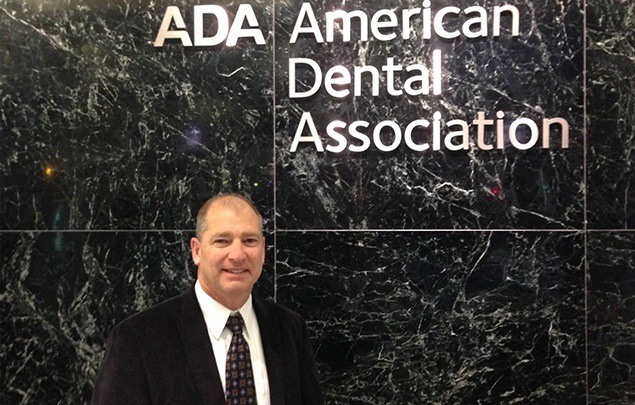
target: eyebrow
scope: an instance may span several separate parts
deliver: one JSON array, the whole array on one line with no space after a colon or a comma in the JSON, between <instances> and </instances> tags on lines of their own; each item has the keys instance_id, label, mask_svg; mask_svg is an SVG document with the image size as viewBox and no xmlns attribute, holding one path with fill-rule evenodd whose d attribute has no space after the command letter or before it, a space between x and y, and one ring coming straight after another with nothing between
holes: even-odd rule
<instances>
[{"instance_id":1,"label":"eyebrow","mask_svg":"<svg viewBox=\"0 0 635 405\"><path fill-rule=\"evenodd\" d=\"M228 232L224 231L222 232L214 233L210 236L215 237L228 237L233 236L233 232ZM255 236L262 237L263 235L262 233L258 232L244 232L246 233L242 233L238 236L242 237L249 236Z\"/></svg>"}]
</instances>

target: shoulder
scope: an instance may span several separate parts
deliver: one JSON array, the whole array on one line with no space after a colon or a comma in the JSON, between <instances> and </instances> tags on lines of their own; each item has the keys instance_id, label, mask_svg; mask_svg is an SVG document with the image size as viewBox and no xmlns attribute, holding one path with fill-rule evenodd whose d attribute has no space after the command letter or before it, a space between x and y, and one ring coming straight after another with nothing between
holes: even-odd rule
<instances>
[{"instance_id":1,"label":"shoulder","mask_svg":"<svg viewBox=\"0 0 635 405\"><path fill-rule=\"evenodd\" d=\"M274 323L283 324L296 327L300 329L304 327L304 321L298 313L280 304L268 300L264 300L254 296L253 303L256 314L260 322L261 318L264 321Z\"/></svg>"},{"instance_id":2,"label":"shoulder","mask_svg":"<svg viewBox=\"0 0 635 405\"><path fill-rule=\"evenodd\" d=\"M153 306L131 316L124 320L120 325L129 326L142 325L150 323L150 324L170 318L178 314L180 305L180 295L161 302Z\"/></svg>"},{"instance_id":3,"label":"shoulder","mask_svg":"<svg viewBox=\"0 0 635 405\"><path fill-rule=\"evenodd\" d=\"M177 326L177 322L181 316L184 307L183 303L184 297L189 292L188 291L178 296L170 298L125 319L114 328L113 332L123 335L132 336L144 335L151 336L176 331Z\"/></svg>"}]
</instances>

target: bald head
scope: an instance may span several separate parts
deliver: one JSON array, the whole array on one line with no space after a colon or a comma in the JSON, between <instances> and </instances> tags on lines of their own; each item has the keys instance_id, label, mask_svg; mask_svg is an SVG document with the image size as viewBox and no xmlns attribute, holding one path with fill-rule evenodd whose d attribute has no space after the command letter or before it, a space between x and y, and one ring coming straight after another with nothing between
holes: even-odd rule
<instances>
[{"instance_id":1,"label":"bald head","mask_svg":"<svg viewBox=\"0 0 635 405\"><path fill-rule=\"evenodd\" d=\"M207 213L211 207L219 207L228 208L237 211L247 208L251 209L255 213L259 220L260 231L262 232L263 228L263 222L262 217L257 208L250 199L240 194L234 193L221 193L207 200L199 210L197 215L196 226L196 238L201 239L204 232L207 227Z\"/></svg>"}]
</instances>

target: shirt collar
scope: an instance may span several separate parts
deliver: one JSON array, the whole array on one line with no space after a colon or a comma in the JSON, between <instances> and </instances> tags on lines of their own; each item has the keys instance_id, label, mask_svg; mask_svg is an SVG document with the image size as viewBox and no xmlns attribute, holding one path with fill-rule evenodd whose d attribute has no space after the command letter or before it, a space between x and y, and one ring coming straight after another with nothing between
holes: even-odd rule
<instances>
[{"instance_id":1,"label":"shirt collar","mask_svg":"<svg viewBox=\"0 0 635 405\"><path fill-rule=\"evenodd\" d=\"M205 322L208 330L214 339L219 340L231 313L239 312L243 318L245 323L245 334L247 338L253 335L254 328L258 327L253 307L251 293L245 304L236 311L232 311L225 307L206 293L202 288L198 279L195 284L195 291L196 297L204 317Z\"/></svg>"}]
</instances>

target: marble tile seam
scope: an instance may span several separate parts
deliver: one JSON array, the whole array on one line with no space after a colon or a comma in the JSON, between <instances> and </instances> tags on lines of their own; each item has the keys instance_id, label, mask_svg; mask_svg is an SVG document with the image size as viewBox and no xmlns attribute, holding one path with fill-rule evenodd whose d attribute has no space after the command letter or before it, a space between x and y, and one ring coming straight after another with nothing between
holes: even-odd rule
<instances>
[{"instance_id":1,"label":"marble tile seam","mask_svg":"<svg viewBox=\"0 0 635 405\"><path fill-rule=\"evenodd\" d=\"M585 232L592 233L635 233L635 229L586 229L582 228L556 229L514 228L496 228L488 229L486 228L478 229L471 228L463 229L441 228L411 229L404 228L400 229L277 229L275 230L265 229L265 232L270 233L354 233L372 232L379 233L384 232L388 233L409 232L431 233L438 232L497 232L501 233L508 232L542 232L565 233L581 233ZM0 230L0 234L5 233L9 234L20 233L129 233L194 233L195 229L60 229L56 230L46 229L20 229L16 230Z\"/></svg>"},{"instance_id":2,"label":"marble tile seam","mask_svg":"<svg viewBox=\"0 0 635 405\"><path fill-rule=\"evenodd\" d=\"M409 229L406 228L402 229L279 229L275 232L286 233L301 233L305 232L322 233L330 232L345 233L378 232L396 233L399 232L419 232L423 233L446 232L501 232L549 232L572 233L578 233L586 231L583 229L572 228L568 229L553 229L513 228L496 228L490 229L484 228L480 229L468 228L464 229L442 228L427 228L423 229L415 228Z\"/></svg>"},{"instance_id":3,"label":"marble tile seam","mask_svg":"<svg viewBox=\"0 0 635 405\"><path fill-rule=\"evenodd\" d=\"M272 156L273 198L273 212L278 213L277 202L277 184L278 180L277 175L277 151L276 145L277 133L277 111L276 107L277 103L277 94L276 90L277 86L276 73L277 49L276 38L276 16L277 10L276 5L276 1L272 1L272 7L271 24L273 48L271 55L272 61L271 69L272 81L272 122L273 126L272 137ZM278 258L277 253L278 249L277 244L277 232L273 231L273 301L278 302L277 268ZM277 215L273 214L273 229L277 230Z\"/></svg>"},{"instance_id":4,"label":"marble tile seam","mask_svg":"<svg viewBox=\"0 0 635 405\"><path fill-rule=\"evenodd\" d=\"M587 37L587 0L582 0L582 9L583 13L582 20L582 96L583 119L582 121L583 153L583 171L582 175L583 187L583 226L584 230L583 235L584 275L583 283L584 295L584 364L585 368L584 377L585 405L590 405L590 384L589 331L589 259L589 243L588 239L589 231L596 232L599 230L589 230L588 226L589 222L588 217L588 166L587 162L588 156L588 126L587 69L587 48L588 44ZM614 230L606 230L603 232L617 232Z\"/></svg>"},{"instance_id":5,"label":"marble tile seam","mask_svg":"<svg viewBox=\"0 0 635 405\"><path fill-rule=\"evenodd\" d=\"M3 233L164 233L189 232L194 233L196 229L56 229L58 230L50 229L23 229L21 230L0 230L0 234Z\"/></svg>"}]
</instances>

